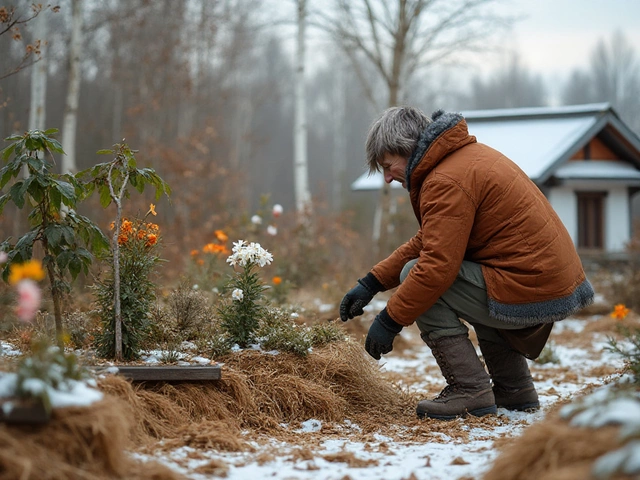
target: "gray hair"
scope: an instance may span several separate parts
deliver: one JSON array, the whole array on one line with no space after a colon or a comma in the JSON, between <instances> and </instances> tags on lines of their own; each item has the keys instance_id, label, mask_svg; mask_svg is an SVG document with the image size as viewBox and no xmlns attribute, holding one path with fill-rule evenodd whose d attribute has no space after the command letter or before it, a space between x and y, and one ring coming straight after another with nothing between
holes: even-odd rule
<instances>
[{"instance_id":1,"label":"gray hair","mask_svg":"<svg viewBox=\"0 0 640 480\"><path fill-rule=\"evenodd\" d=\"M381 170L380 166L386 154L399 155L408 159L416 147L421 135L425 129L432 121L420 110L414 107L403 106L388 108L371 126L367 135L366 146L367 163L370 175Z\"/></svg>"}]
</instances>

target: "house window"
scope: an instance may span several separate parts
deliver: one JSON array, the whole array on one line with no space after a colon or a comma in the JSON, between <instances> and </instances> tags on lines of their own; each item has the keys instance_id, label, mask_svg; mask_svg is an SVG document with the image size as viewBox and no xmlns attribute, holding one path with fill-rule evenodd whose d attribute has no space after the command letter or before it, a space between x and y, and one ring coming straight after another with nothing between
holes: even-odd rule
<instances>
[{"instance_id":1,"label":"house window","mask_svg":"<svg viewBox=\"0 0 640 480\"><path fill-rule=\"evenodd\" d=\"M578 248L587 249L604 249L604 200L606 196L606 192L577 192L578 210Z\"/></svg>"}]
</instances>

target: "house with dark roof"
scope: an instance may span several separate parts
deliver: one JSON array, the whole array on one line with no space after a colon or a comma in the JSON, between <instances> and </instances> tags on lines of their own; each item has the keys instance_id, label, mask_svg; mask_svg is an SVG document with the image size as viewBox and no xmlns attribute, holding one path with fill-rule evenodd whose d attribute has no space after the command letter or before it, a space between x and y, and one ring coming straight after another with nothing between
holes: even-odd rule
<instances>
[{"instance_id":1,"label":"house with dark roof","mask_svg":"<svg viewBox=\"0 0 640 480\"><path fill-rule=\"evenodd\" d=\"M640 138L621 119L608 103L575 106L482 110L462 112L467 121L470 134L476 136L477 140L499 150L519 165L547 197L568 230L579 252L614 254L624 252L633 232L632 199L640 189ZM366 172L351 184L353 190L379 190L383 183L382 174L369 176ZM391 187L402 188L396 181Z\"/></svg>"}]
</instances>

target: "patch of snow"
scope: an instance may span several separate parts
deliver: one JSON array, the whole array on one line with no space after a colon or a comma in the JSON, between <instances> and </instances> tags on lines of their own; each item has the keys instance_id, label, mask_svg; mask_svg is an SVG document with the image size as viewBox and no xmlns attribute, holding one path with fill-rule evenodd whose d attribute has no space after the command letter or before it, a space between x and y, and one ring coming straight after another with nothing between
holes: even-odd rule
<instances>
[{"instance_id":1,"label":"patch of snow","mask_svg":"<svg viewBox=\"0 0 640 480\"><path fill-rule=\"evenodd\" d=\"M592 470L593 475L598 479L607 479L612 477L616 473L621 473L627 475L637 475L640 471L640 440L633 440L622 447L606 454L599 458L595 463Z\"/></svg>"},{"instance_id":2,"label":"patch of snow","mask_svg":"<svg viewBox=\"0 0 640 480\"><path fill-rule=\"evenodd\" d=\"M0 397L5 397L3 398L14 396L17 389L17 375L13 373L0 372Z\"/></svg>"},{"instance_id":3,"label":"patch of snow","mask_svg":"<svg viewBox=\"0 0 640 480\"><path fill-rule=\"evenodd\" d=\"M66 380L57 390L38 379L32 379L28 379L22 384L26 389L35 395L39 394L45 391L48 393L52 408L59 408L75 406L87 406L102 399L103 393L91 387L86 382L71 380ZM16 396L17 388L17 374L8 372L0 372L0 397L12 397Z\"/></svg>"},{"instance_id":4,"label":"patch of snow","mask_svg":"<svg viewBox=\"0 0 640 480\"><path fill-rule=\"evenodd\" d=\"M183 341L180 346L180 349L183 350L196 350L197 348L196 344L190 341Z\"/></svg>"},{"instance_id":5,"label":"patch of snow","mask_svg":"<svg viewBox=\"0 0 640 480\"><path fill-rule=\"evenodd\" d=\"M566 331L571 331L577 333L582 332L588 322L587 320L579 319L570 318L557 322L553 326L552 333L560 333Z\"/></svg>"},{"instance_id":6,"label":"patch of snow","mask_svg":"<svg viewBox=\"0 0 640 480\"><path fill-rule=\"evenodd\" d=\"M19 350L13 345L9 343L3 341L1 342L0 343L0 356L17 356L21 355L21 351Z\"/></svg>"},{"instance_id":7,"label":"patch of snow","mask_svg":"<svg viewBox=\"0 0 640 480\"><path fill-rule=\"evenodd\" d=\"M320 420L314 419L310 419L301 423L301 428L295 431L298 432L316 432L320 431L322 427L322 423Z\"/></svg>"},{"instance_id":8,"label":"patch of snow","mask_svg":"<svg viewBox=\"0 0 640 480\"><path fill-rule=\"evenodd\" d=\"M205 357L200 356L196 356L191 358L191 361L194 362L199 363L197 364L207 365L211 363L211 360Z\"/></svg>"}]
</instances>

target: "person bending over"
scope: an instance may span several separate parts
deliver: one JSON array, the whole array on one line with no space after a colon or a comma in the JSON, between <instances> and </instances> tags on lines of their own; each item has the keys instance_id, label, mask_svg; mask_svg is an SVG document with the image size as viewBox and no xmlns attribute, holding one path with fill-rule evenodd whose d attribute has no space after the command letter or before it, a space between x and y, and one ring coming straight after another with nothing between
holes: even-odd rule
<instances>
[{"instance_id":1,"label":"person bending over","mask_svg":"<svg viewBox=\"0 0 640 480\"><path fill-rule=\"evenodd\" d=\"M437 111L429 118L416 107L390 107L371 125L366 142L367 161L370 174L382 170L386 182L397 181L407 190L419 227L417 234L370 270L343 298L340 307L340 317L344 321L358 316L377 293L398 287L371 325L365 343L365 350L376 360L392 350L394 338L404 327L416 322L423 340L430 348L448 385L435 399L419 401L416 414L421 418L451 419L468 414L480 416L497 412L497 406L513 410L538 409L539 401L526 360L536 358L548 339L553 322L563 320L593 302L594 291L586 276L570 235L542 192L512 160L469 134L466 121L461 114ZM488 374L468 337L468 329L461 318L475 329Z\"/></svg>"}]
</instances>

